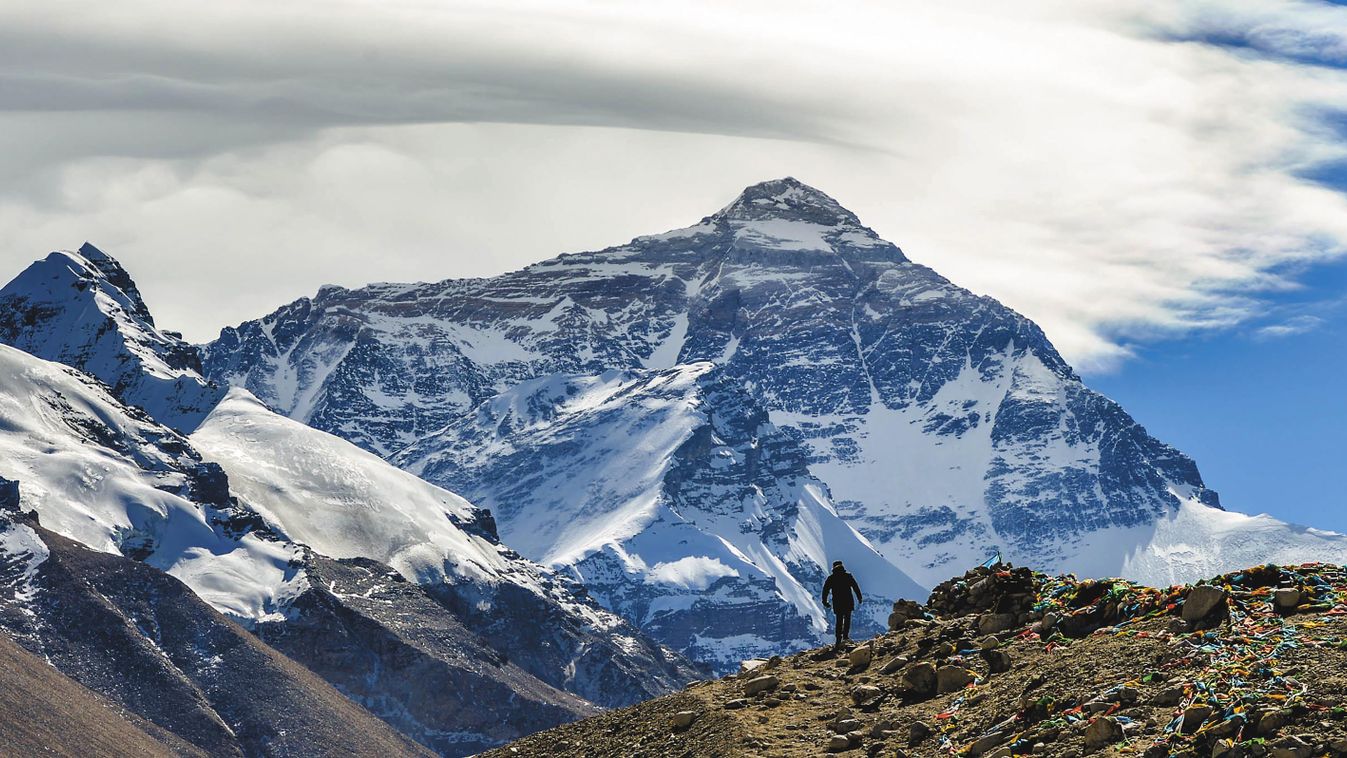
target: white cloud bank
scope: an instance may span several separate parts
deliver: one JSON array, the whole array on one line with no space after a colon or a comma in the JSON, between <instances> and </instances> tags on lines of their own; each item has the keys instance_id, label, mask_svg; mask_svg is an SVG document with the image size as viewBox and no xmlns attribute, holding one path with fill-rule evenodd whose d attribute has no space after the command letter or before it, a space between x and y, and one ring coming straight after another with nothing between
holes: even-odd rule
<instances>
[{"instance_id":1,"label":"white cloud bank","mask_svg":"<svg viewBox=\"0 0 1347 758\"><path fill-rule=\"evenodd\" d=\"M126 260L163 324L197 339L329 283L490 275L568 250L595 248L693 221L725 203L745 184L791 174L830 193L917 260L1038 320L1066 355L1086 371L1126 358L1129 344L1156 334L1234 324L1261 311L1260 294L1293 285L1280 272L1341 254L1347 241L1347 199L1300 176L1326 162L1347 160L1342 137L1324 117L1347 104L1347 72L1338 67L1347 57L1347 8L1314 3L1101 2L613 3L235 2L211 5L131 0L115 4L18 2L0 10L0 270L11 272L52 248L92 241Z\"/></svg>"}]
</instances>

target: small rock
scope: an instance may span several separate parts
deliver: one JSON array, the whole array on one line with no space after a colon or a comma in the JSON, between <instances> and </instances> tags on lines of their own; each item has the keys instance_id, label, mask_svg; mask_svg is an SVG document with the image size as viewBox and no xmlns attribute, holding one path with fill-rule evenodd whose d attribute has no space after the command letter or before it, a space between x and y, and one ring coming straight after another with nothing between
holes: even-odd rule
<instances>
[{"instance_id":1,"label":"small rock","mask_svg":"<svg viewBox=\"0 0 1347 758\"><path fill-rule=\"evenodd\" d=\"M1131 705L1137 703L1140 698L1140 692L1135 688L1128 686L1123 686L1114 696L1116 702L1126 705Z\"/></svg>"},{"instance_id":2,"label":"small rock","mask_svg":"<svg viewBox=\"0 0 1347 758\"><path fill-rule=\"evenodd\" d=\"M1085 746L1087 750L1096 750L1123 739L1124 733L1121 724L1113 718L1105 716L1096 719L1090 723L1085 732Z\"/></svg>"},{"instance_id":3,"label":"small rock","mask_svg":"<svg viewBox=\"0 0 1347 758\"><path fill-rule=\"evenodd\" d=\"M909 663L909 658L900 655L888 660L880 669L880 673L886 675L895 673L901 669Z\"/></svg>"},{"instance_id":4,"label":"small rock","mask_svg":"<svg viewBox=\"0 0 1347 758\"><path fill-rule=\"evenodd\" d=\"M761 692L768 692L776 689L779 684L778 678L774 675L766 675L749 680L745 685L744 690L746 695L751 696Z\"/></svg>"},{"instance_id":5,"label":"small rock","mask_svg":"<svg viewBox=\"0 0 1347 758\"><path fill-rule=\"evenodd\" d=\"M931 654L934 657L938 659L944 659L954 654L955 650L954 646L948 642L943 642L938 644L932 649Z\"/></svg>"},{"instance_id":6,"label":"small rock","mask_svg":"<svg viewBox=\"0 0 1347 758\"><path fill-rule=\"evenodd\" d=\"M1213 714L1214 710L1211 706L1200 704L1190 706L1183 711L1181 726L1181 731L1186 734L1192 734Z\"/></svg>"},{"instance_id":7,"label":"small rock","mask_svg":"<svg viewBox=\"0 0 1347 758\"><path fill-rule=\"evenodd\" d=\"M996 637L992 635L988 635L979 640L979 649L983 651L993 650L1000 646L1000 640Z\"/></svg>"},{"instance_id":8,"label":"small rock","mask_svg":"<svg viewBox=\"0 0 1347 758\"><path fill-rule=\"evenodd\" d=\"M948 665L939 668L936 673L938 694L944 694L957 691L962 689L975 680L975 674L967 669L960 666Z\"/></svg>"},{"instance_id":9,"label":"small rock","mask_svg":"<svg viewBox=\"0 0 1347 758\"><path fill-rule=\"evenodd\" d=\"M903 674L902 681L906 690L918 696L929 697L937 693L938 678L936 668L931 662L922 661L909 667Z\"/></svg>"},{"instance_id":10,"label":"small rock","mask_svg":"<svg viewBox=\"0 0 1347 758\"><path fill-rule=\"evenodd\" d=\"M877 698L883 693L879 687L871 685L862 685L853 688L850 694L853 702L858 705L868 702Z\"/></svg>"},{"instance_id":11,"label":"small rock","mask_svg":"<svg viewBox=\"0 0 1347 758\"><path fill-rule=\"evenodd\" d=\"M831 737L827 745L827 752L841 752L850 749L851 745L849 740L846 735L837 734Z\"/></svg>"},{"instance_id":12,"label":"small rock","mask_svg":"<svg viewBox=\"0 0 1347 758\"><path fill-rule=\"evenodd\" d=\"M1224 589L1210 585L1198 585L1191 588L1184 602L1181 612L1181 618L1185 621L1192 623L1204 619L1226 600L1226 593Z\"/></svg>"},{"instance_id":13,"label":"small rock","mask_svg":"<svg viewBox=\"0 0 1347 758\"><path fill-rule=\"evenodd\" d=\"M725 703L724 708L730 710L740 709L746 707L748 704L748 700L743 698L731 700Z\"/></svg>"},{"instance_id":14,"label":"small rock","mask_svg":"<svg viewBox=\"0 0 1347 758\"><path fill-rule=\"evenodd\" d=\"M678 729L684 729L690 726L698 715L692 711L680 711L673 715L671 720L673 728Z\"/></svg>"}]
</instances>

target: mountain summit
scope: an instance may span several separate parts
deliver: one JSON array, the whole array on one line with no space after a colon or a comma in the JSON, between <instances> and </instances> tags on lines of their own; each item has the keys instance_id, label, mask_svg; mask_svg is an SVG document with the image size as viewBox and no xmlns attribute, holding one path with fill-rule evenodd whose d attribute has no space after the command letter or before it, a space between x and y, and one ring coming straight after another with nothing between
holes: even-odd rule
<instances>
[{"instance_id":1,"label":"mountain summit","mask_svg":"<svg viewBox=\"0 0 1347 758\"><path fill-rule=\"evenodd\" d=\"M732 203L708 218L735 221L754 221L772 219L799 221L829 226L837 226L847 224L860 226L859 219L830 196L792 177L786 177L781 179L766 181L747 187Z\"/></svg>"},{"instance_id":2,"label":"mountain summit","mask_svg":"<svg viewBox=\"0 0 1347 758\"><path fill-rule=\"evenodd\" d=\"M0 291L0 341L39 357L69 365L105 380L120 401L146 409L157 420L179 432L190 433L224 395L224 388L202 378L200 353L176 334L159 331L133 279L117 261L87 242L77 251L56 251L27 268Z\"/></svg>"},{"instance_id":3,"label":"mountain summit","mask_svg":"<svg viewBox=\"0 0 1347 758\"><path fill-rule=\"evenodd\" d=\"M1347 538L1223 511L1192 460L1146 433L1119 405L1087 388L1035 324L990 298L976 296L907 258L828 196L789 177L748 187L732 204L692 226L596 252L566 255L494 278L325 290L222 333L205 351L208 376L244 387L287 415L341 436L493 510L504 542L583 580L599 600L669 645L723 669L748 654L780 651L824 632L826 617L814 597L831 558L844 557L868 592L911 596L999 551L1009 561L1092 576L1119 575L1163 585L1270 560L1347 559ZM881 627L887 609L863 606L860 630Z\"/></svg>"}]
</instances>

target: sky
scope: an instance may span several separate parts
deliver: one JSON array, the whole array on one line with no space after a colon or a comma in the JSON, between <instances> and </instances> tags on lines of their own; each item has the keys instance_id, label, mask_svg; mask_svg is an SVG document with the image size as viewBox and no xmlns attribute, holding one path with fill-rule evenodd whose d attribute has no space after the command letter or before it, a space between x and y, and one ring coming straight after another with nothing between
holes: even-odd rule
<instances>
[{"instance_id":1,"label":"sky","mask_svg":"<svg viewBox=\"0 0 1347 758\"><path fill-rule=\"evenodd\" d=\"M1342 375L1347 288L1347 8L1332 3L1259 0L1055 0L920 2L482 2L379 0L200 3L136 0L112 3L9 0L0 9L0 270L15 271L49 251L90 241L124 261L162 325L199 341L330 283L344 285L498 274L564 252L597 248L693 223L756 182L790 174L832 195L914 259L1035 319L1088 382L1119 400L1158 436L1192 454L1231 507L1347 530L1340 453L1347 413L1333 377Z\"/></svg>"}]
</instances>

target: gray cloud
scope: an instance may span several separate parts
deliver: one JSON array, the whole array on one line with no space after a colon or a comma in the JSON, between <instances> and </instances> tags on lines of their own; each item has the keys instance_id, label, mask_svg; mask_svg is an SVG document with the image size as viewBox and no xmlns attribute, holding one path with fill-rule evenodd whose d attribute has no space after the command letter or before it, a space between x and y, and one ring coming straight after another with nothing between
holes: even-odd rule
<instances>
[{"instance_id":1,"label":"gray cloud","mask_svg":"<svg viewBox=\"0 0 1347 758\"><path fill-rule=\"evenodd\" d=\"M88 238L127 260L163 321L197 338L325 284L492 274L567 250L597 247L694 221L750 182L791 173L833 194L915 258L1038 319L1072 360L1096 371L1128 356L1127 344L1159 335L1234 325L1265 311L1264 295L1287 285L1286 266L1339 256L1347 239L1347 204L1339 193L1301 178L1313 166L1347 157L1338 136L1315 116L1347 101L1347 74L1306 57L1336 55L1323 29L1347 29L1347 10L1318 4L1254 2L1231 11L1211 2L1069 3L860 3L841 6L754 2L693 4L313 2L200 4L130 0L117 4L21 2L0 7L0 137L10 148L0 159L0 263L12 271L51 248L73 246ZM1259 49L1217 46L1219 38L1259 40Z\"/></svg>"}]
</instances>

